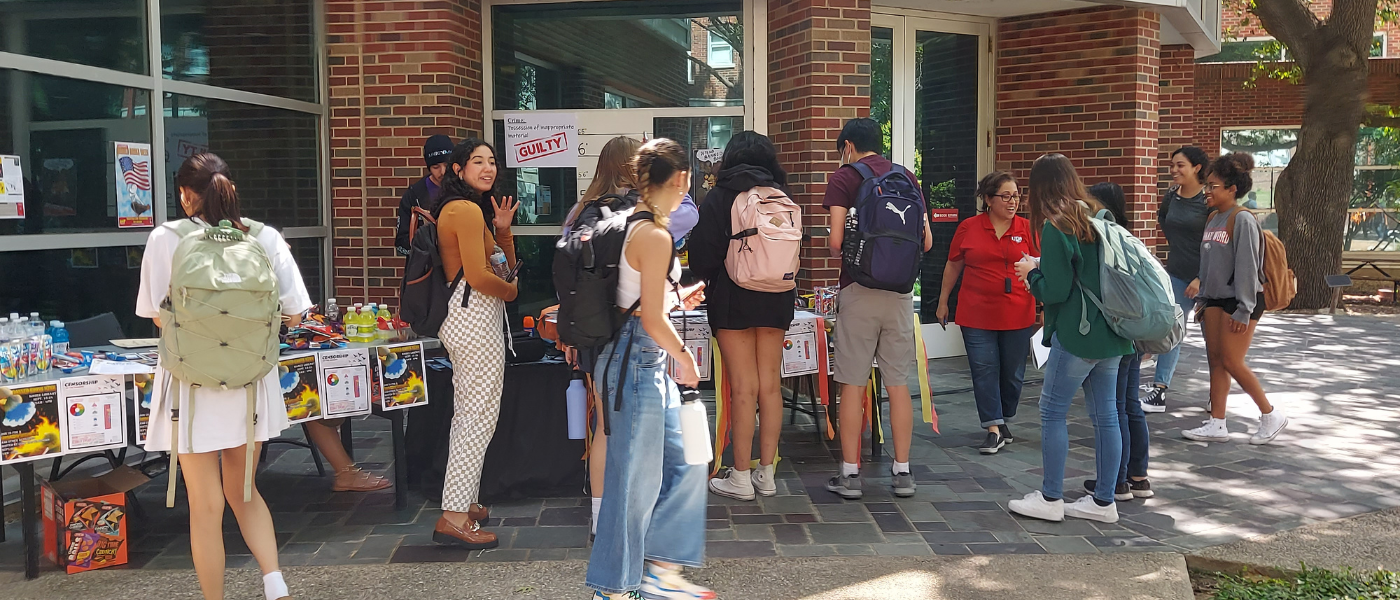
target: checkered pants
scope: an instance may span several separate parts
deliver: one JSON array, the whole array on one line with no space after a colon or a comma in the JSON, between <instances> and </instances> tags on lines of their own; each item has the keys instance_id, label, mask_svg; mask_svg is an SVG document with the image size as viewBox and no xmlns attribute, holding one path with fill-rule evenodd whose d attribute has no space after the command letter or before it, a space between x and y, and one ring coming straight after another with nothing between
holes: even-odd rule
<instances>
[{"instance_id":1,"label":"checkered pants","mask_svg":"<svg viewBox=\"0 0 1400 600\"><path fill-rule=\"evenodd\" d=\"M466 285L459 285L449 305L449 311L440 333L441 339L449 354L453 366L454 414L452 418L448 465L442 498L443 511L466 513L478 497L484 457L497 425L503 383L505 342L503 337L504 303L501 299L484 294L472 294L467 309L461 306Z\"/></svg>"}]
</instances>

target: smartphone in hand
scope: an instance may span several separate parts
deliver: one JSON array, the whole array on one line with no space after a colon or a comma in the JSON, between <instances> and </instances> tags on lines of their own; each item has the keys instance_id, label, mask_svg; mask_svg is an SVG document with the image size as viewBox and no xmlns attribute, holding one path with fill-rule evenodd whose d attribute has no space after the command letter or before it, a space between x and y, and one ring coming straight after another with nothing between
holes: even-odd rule
<instances>
[{"instance_id":1,"label":"smartphone in hand","mask_svg":"<svg viewBox=\"0 0 1400 600\"><path fill-rule=\"evenodd\" d=\"M511 268L504 279L508 283L513 282L516 278L521 268L523 261L517 260L516 264Z\"/></svg>"}]
</instances>

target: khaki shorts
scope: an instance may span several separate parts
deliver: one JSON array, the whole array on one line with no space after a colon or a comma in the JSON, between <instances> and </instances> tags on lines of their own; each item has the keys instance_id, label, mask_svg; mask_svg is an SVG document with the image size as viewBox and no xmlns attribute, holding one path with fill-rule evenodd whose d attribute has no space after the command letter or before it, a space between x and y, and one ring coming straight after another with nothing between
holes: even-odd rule
<instances>
[{"instance_id":1,"label":"khaki shorts","mask_svg":"<svg viewBox=\"0 0 1400 600\"><path fill-rule=\"evenodd\" d=\"M853 283L840 291L838 296L835 349L835 379L840 384L863 386L867 384L873 362L876 357L886 386L905 386L913 374L916 362L914 320L912 295L872 289Z\"/></svg>"}]
</instances>

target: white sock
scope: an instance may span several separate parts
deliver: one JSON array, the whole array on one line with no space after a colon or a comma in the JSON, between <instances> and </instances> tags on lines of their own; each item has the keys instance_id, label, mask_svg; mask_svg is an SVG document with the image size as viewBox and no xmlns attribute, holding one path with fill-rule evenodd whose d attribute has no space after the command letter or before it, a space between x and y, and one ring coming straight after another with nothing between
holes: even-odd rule
<instances>
[{"instance_id":1,"label":"white sock","mask_svg":"<svg viewBox=\"0 0 1400 600\"><path fill-rule=\"evenodd\" d=\"M591 510L592 514L591 527L591 533L596 535L597 525L600 510L602 501L602 497L591 497Z\"/></svg>"},{"instance_id":2,"label":"white sock","mask_svg":"<svg viewBox=\"0 0 1400 600\"><path fill-rule=\"evenodd\" d=\"M859 464L847 463L843 462L841 472L842 476L859 476Z\"/></svg>"},{"instance_id":3,"label":"white sock","mask_svg":"<svg viewBox=\"0 0 1400 600\"><path fill-rule=\"evenodd\" d=\"M289 590L280 571L274 571L263 576L264 589L266 600L278 600L289 596Z\"/></svg>"},{"instance_id":4,"label":"white sock","mask_svg":"<svg viewBox=\"0 0 1400 600\"><path fill-rule=\"evenodd\" d=\"M897 475L904 473L909 473L910 471L909 462L894 462L892 469L892 474Z\"/></svg>"}]
</instances>

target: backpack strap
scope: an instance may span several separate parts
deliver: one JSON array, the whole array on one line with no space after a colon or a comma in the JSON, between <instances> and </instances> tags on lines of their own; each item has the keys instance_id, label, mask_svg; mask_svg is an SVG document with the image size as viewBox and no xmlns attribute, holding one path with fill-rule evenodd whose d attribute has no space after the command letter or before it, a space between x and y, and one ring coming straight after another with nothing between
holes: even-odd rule
<instances>
[{"instance_id":1,"label":"backpack strap","mask_svg":"<svg viewBox=\"0 0 1400 600\"><path fill-rule=\"evenodd\" d=\"M243 498L245 503L252 502L253 479L256 463L254 459L256 412L256 403L258 391L261 381L256 381L245 386L247 401L247 418L246 422L247 436L245 463L244 491Z\"/></svg>"},{"instance_id":2,"label":"backpack strap","mask_svg":"<svg viewBox=\"0 0 1400 600\"><path fill-rule=\"evenodd\" d=\"M172 404L170 404L172 429L171 442L171 449L169 459L169 477L166 502L168 508L174 508L179 465L178 457L179 453L179 423L180 419L179 398L175 397ZM168 404L172 402L171 392L173 376L169 372L165 372L165 380L161 399Z\"/></svg>"},{"instance_id":3,"label":"backpack strap","mask_svg":"<svg viewBox=\"0 0 1400 600\"><path fill-rule=\"evenodd\" d=\"M168 228L182 238L190 234L202 231L206 227L190 219L180 219L173 221L167 222L164 226Z\"/></svg>"},{"instance_id":4,"label":"backpack strap","mask_svg":"<svg viewBox=\"0 0 1400 600\"><path fill-rule=\"evenodd\" d=\"M863 180L869 180L877 177L872 168L868 165L858 160L857 161L846 165L851 167L857 171L861 176ZM894 165L894 168L901 168L897 165Z\"/></svg>"}]
</instances>

